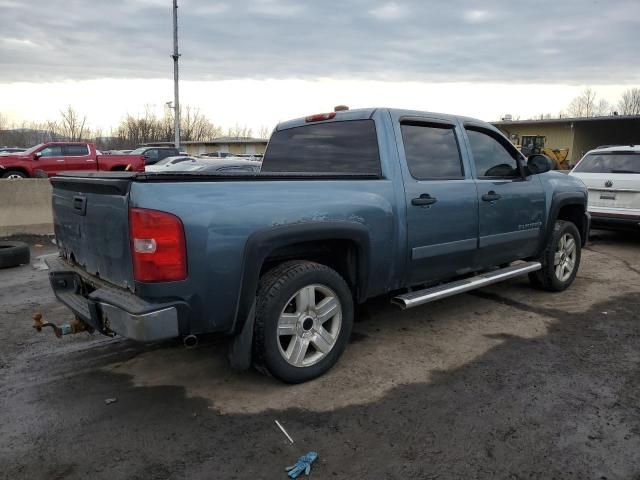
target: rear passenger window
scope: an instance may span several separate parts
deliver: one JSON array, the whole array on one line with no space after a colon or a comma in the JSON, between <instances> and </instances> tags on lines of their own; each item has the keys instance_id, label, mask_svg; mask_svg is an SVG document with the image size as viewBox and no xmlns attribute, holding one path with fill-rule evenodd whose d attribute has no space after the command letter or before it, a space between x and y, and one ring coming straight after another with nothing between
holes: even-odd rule
<instances>
[{"instance_id":1,"label":"rear passenger window","mask_svg":"<svg viewBox=\"0 0 640 480\"><path fill-rule=\"evenodd\" d=\"M458 144L453 126L417 124L413 123L402 123L401 129L407 165L412 176L417 180L436 179L454 179L463 178L463 172Z\"/></svg>"},{"instance_id":2,"label":"rear passenger window","mask_svg":"<svg viewBox=\"0 0 640 480\"><path fill-rule=\"evenodd\" d=\"M89 151L87 145L65 145L63 151L63 156L85 156L89 154Z\"/></svg>"},{"instance_id":3,"label":"rear passenger window","mask_svg":"<svg viewBox=\"0 0 640 480\"><path fill-rule=\"evenodd\" d=\"M488 134L477 130L466 129L478 177L502 177L511 178L520 176L517 159L517 152L514 148L509 150L496 139Z\"/></svg>"},{"instance_id":4,"label":"rear passenger window","mask_svg":"<svg viewBox=\"0 0 640 480\"><path fill-rule=\"evenodd\" d=\"M374 174L381 175L380 162L375 124L373 120L350 120L306 125L274 132L270 140L263 159L262 172L300 173Z\"/></svg>"}]
</instances>

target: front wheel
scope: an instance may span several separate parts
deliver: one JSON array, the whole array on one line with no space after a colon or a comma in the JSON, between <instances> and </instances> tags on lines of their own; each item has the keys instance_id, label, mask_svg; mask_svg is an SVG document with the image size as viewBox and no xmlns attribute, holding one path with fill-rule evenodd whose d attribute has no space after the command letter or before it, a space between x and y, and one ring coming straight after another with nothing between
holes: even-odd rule
<instances>
[{"instance_id":1,"label":"front wheel","mask_svg":"<svg viewBox=\"0 0 640 480\"><path fill-rule=\"evenodd\" d=\"M529 274L530 281L536 287L555 292L566 290L573 282L579 267L581 256L581 238L576 226L570 222L559 220L554 224L554 229L547 246L541 257L542 269Z\"/></svg>"},{"instance_id":2,"label":"front wheel","mask_svg":"<svg viewBox=\"0 0 640 480\"><path fill-rule=\"evenodd\" d=\"M1 178L10 179L18 179L27 178L27 175L20 171L16 170L8 170L1 175Z\"/></svg>"},{"instance_id":3,"label":"front wheel","mask_svg":"<svg viewBox=\"0 0 640 480\"><path fill-rule=\"evenodd\" d=\"M299 383L310 380L323 374L335 364L347 345L353 322L353 303L351 291L342 277L334 270L324 265L306 261L294 261L280 264L261 278L257 299L254 338L254 360L256 367L287 383Z\"/></svg>"}]
</instances>

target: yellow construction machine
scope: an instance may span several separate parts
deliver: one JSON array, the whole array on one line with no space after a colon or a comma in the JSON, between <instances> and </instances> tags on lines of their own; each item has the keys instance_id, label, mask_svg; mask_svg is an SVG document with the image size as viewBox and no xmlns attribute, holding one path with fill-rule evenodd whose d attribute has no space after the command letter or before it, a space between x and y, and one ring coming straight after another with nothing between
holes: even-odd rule
<instances>
[{"instance_id":1,"label":"yellow construction machine","mask_svg":"<svg viewBox=\"0 0 640 480\"><path fill-rule=\"evenodd\" d=\"M516 138L514 142L515 146L526 156L534 154L543 154L549 157L554 163L554 168L557 170L568 170L571 168L567 160L569 152L568 148L553 149L545 146L546 140L546 136L536 135L523 135L519 140Z\"/></svg>"}]
</instances>

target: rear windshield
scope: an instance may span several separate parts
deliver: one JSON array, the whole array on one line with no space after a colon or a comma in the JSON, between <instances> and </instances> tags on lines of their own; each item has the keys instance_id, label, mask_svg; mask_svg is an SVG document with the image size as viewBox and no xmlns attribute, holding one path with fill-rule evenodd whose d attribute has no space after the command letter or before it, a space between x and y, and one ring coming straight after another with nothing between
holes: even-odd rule
<instances>
[{"instance_id":1,"label":"rear windshield","mask_svg":"<svg viewBox=\"0 0 640 480\"><path fill-rule=\"evenodd\" d=\"M591 153L582 159L582 161L575 167L574 172L592 173L640 173L640 152L636 153L624 152L603 152L601 153Z\"/></svg>"},{"instance_id":2,"label":"rear windshield","mask_svg":"<svg viewBox=\"0 0 640 480\"><path fill-rule=\"evenodd\" d=\"M627 173L640 174L640 153L618 152L604 152L602 153L593 153L586 156L583 159L574 169L575 172L592 173Z\"/></svg>"},{"instance_id":3,"label":"rear windshield","mask_svg":"<svg viewBox=\"0 0 640 480\"><path fill-rule=\"evenodd\" d=\"M350 120L352 121L330 122L302 126L274 132L270 140L263 159L262 172L299 173L343 173L380 175L380 161L374 120Z\"/></svg>"}]
</instances>

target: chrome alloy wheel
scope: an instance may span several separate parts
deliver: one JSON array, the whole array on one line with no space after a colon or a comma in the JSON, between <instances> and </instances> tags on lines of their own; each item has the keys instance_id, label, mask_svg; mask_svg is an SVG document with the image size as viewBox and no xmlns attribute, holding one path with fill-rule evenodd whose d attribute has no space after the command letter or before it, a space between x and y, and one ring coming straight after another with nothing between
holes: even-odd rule
<instances>
[{"instance_id":1,"label":"chrome alloy wheel","mask_svg":"<svg viewBox=\"0 0 640 480\"><path fill-rule=\"evenodd\" d=\"M327 356L335 345L341 330L342 320L342 307L338 295L331 289L321 284L314 284L303 287L290 298L280 315L277 326L278 346L281 355L289 364L298 367L307 367L315 364Z\"/></svg>"},{"instance_id":2,"label":"chrome alloy wheel","mask_svg":"<svg viewBox=\"0 0 640 480\"><path fill-rule=\"evenodd\" d=\"M11 179L22 179L23 177L22 175L16 174L11 174L4 178Z\"/></svg>"},{"instance_id":3,"label":"chrome alloy wheel","mask_svg":"<svg viewBox=\"0 0 640 480\"><path fill-rule=\"evenodd\" d=\"M576 242L574 237L570 234L563 234L560 239L557 246L554 258L555 275L557 279L563 282L570 278L574 270L577 256Z\"/></svg>"}]
</instances>

